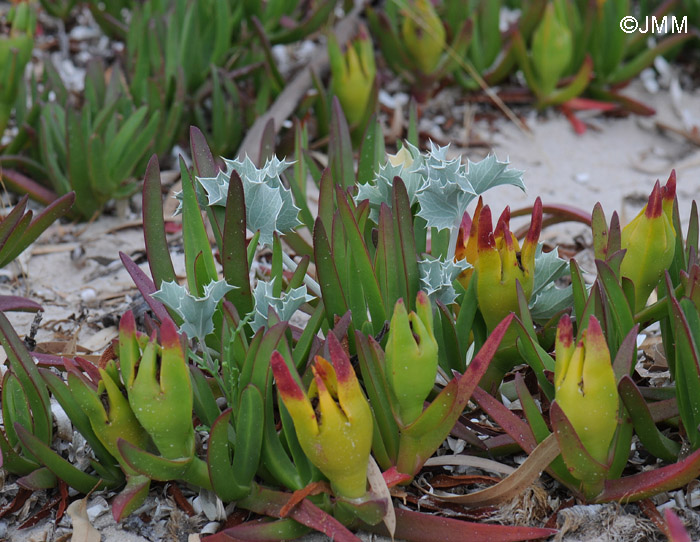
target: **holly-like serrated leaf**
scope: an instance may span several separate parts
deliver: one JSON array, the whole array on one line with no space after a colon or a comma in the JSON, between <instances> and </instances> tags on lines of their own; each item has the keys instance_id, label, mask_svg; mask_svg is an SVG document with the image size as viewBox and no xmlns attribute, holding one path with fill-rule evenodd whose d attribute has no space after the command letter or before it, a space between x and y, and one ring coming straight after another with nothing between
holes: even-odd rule
<instances>
[{"instance_id":1,"label":"holly-like serrated leaf","mask_svg":"<svg viewBox=\"0 0 700 542\"><path fill-rule=\"evenodd\" d=\"M420 204L418 215L425 219L428 227L433 227L439 230L452 228L455 223L460 220L475 195L465 191L456 183L443 184L438 180L431 180L421 190L418 194L418 200Z\"/></svg>"},{"instance_id":2,"label":"holly-like serrated leaf","mask_svg":"<svg viewBox=\"0 0 700 542\"><path fill-rule=\"evenodd\" d=\"M547 287L540 291L537 295L532 297L530 303L530 310L532 319L539 322L548 320L564 309L573 305L573 290L571 285L561 288L557 287L554 283L550 283Z\"/></svg>"},{"instance_id":3,"label":"holly-like serrated leaf","mask_svg":"<svg viewBox=\"0 0 700 542\"><path fill-rule=\"evenodd\" d=\"M290 320L294 313L305 303L310 301L314 298L308 294L305 284L286 293L282 293L281 297L275 297L273 293L274 285L274 279L269 282L258 281L253 293L255 304L254 315L253 319L250 323L251 328L255 333L260 328L267 325L268 321L268 310L271 308L275 311L282 321L286 321Z\"/></svg>"},{"instance_id":4,"label":"holly-like serrated leaf","mask_svg":"<svg viewBox=\"0 0 700 542\"><path fill-rule=\"evenodd\" d=\"M207 178L197 177L198 182L200 183L206 192L209 206L218 205L226 206L225 205L227 198L227 192L230 179L230 174L228 175L219 169L216 177L212 178Z\"/></svg>"},{"instance_id":5,"label":"holly-like serrated leaf","mask_svg":"<svg viewBox=\"0 0 700 542\"><path fill-rule=\"evenodd\" d=\"M152 297L162 302L176 312L184 321L180 328L180 332L184 333L189 337L195 337L202 342L206 336L214 331L213 317L219 303L226 293L236 287L228 284L223 280L209 282L204 288L204 296L200 298L190 294L185 287L173 282L163 282L160 289L152 294Z\"/></svg>"},{"instance_id":6,"label":"holly-like serrated leaf","mask_svg":"<svg viewBox=\"0 0 700 542\"><path fill-rule=\"evenodd\" d=\"M466 260L462 260L455 262L429 258L418 262L420 277L420 289L426 292L432 301L439 301L446 305L453 303L457 295L453 286L453 282L461 272L471 266Z\"/></svg>"},{"instance_id":7,"label":"holly-like serrated leaf","mask_svg":"<svg viewBox=\"0 0 700 542\"><path fill-rule=\"evenodd\" d=\"M489 154L486 158L478 162L472 162L468 160L466 177L469 182L478 196L495 186L506 185L510 185L518 187L525 191L525 186L522 180L524 171L511 168L508 168L509 162L508 160L502 162L497 160L495 154Z\"/></svg>"},{"instance_id":8,"label":"holly-like serrated leaf","mask_svg":"<svg viewBox=\"0 0 700 542\"><path fill-rule=\"evenodd\" d=\"M555 281L568 274L569 270L568 262L558 257L556 249L544 254L541 242L537 247L535 259L535 274L533 291L529 305L532 318L537 321L548 320L560 311L573 304L573 290L570 285L563 288L556 287Z\"/></svg>"},{"instance_id":9,"label":"holly-like serrated leaf","mask_svg":"<svg viewBox=\"0 0 700 542\"><path fill-rule=\"evenodd\" d=\"M459 158L448 160L447 156L448 146L442 147L436 146L431 142L431 149L425 160L426 182L417 192L417 199L420 205L418 215L426 220L428 227L434 227L440 230L454 228L461 220L470 202L475 198L476 194L467 178L465 169Z\"/></svg>"},{"instance_id":10,"label":"holly-like serrated leaf","mask_svg":"<svg viewBox=\"0 0 700 542\"><path fill-rule=\"evenodd\" d=\"M278 218L282 210L283 204L279 191L264 184L258 183L248 183L248 185L244 182L244 188L246 203L246 223L248 230L253 232L260 231L260 243L272 246L274 232L278 231Z\"/></svg>"},{"instance_id":11,"label":"holly-like serrated leaf","mask_svg":"<svg viewBox=\"0 0 700 542\"><path fill-rule=\"evenodd\" d=\"M569 273L569 269L567 261L559 257L556 249L549 252L543 252L543 243L538 243L535 256L535 273L533 289L533 295L537 294L544 289L550 284Z\"/></svg>"},{"instance_id":12,"label":"holly-like serrated leaf","mask_svg":"<svg viewBox=\"0 0 700 542\"><path fill-rule=\"evenodd\" d=\"M377 223L382 202L391 208L391 196L394 178L398 176L404 182L411 206L417 202L416 193L425 183L427 178L422 156L416 147L406 142L397 155L389 155L385 163L381 165L374 183L359 184L358 192L354 199L358 203L365 200L370 200L370 218ZM410 163L405 162L407 155L410 156ZM401 156L402 151L405 155Z\"/></svg>"},{"instance_id":13,"label":"holly-like serrated leaf","mask_svg":"<svg viewBox=\"0 0 700 542\"><path fill-rule=\"evenodd\" d=\"M442 147L435 145L431 140L430 145L431 149L427 155L425 161L425 172L427 180L434 180L438 181L443 185L450 183L455 183L461 187L464 191L474 192L467 179L465 170L459 158L447 160L447 153L449 149L449 145Z\"/></svg>"},{"instance_id":14,"label":"holly-like serrated leaf","mask_svg":"<svg viewBox=\"0 0 700 542\"><path fill-rule=\"evenodd\" d=\"M266 162L262 168L257 168L247 155L243 160L224 160L227 167L227 172L219 171L216 177L206 178L197 177L207 196L209 206L217 205L222 206L226 205L231 172L236 171L242 180L246 204L247 228L253 232L260 231L260 243L271 246L274 232L283 233L289 231L302 223L298 219L299 208L295 205L291 191L284 186L280 176L293 163L274 157Z\"/></svg>"}]
</instances>

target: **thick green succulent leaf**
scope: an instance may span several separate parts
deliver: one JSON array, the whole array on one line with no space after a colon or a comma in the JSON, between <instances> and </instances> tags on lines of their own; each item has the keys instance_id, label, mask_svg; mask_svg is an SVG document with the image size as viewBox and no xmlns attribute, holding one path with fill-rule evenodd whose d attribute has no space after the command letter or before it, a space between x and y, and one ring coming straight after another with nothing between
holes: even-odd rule
<instances>
[{"instance_id":1,"label":"thick green succulent leaf","mask_svg":"<svg viewBox=\"0 0 700 542\"><path fill-rule=\"evenodd\" d=\"M464 375L453 378L441 392L414 422L401 430L397 467L399 471L406 474L415 475L424 463L444 440L454 425L488 367L513 319L512 313L497 326L469 365Z\"/></svg>"},{"instance_id":2,"label":"thick green succulent leaf","mask_svg":"<svg viewBox=\"0 0 700 542\"><path fill-rule=\"evenodd\" d=\"M636 433L642 443L654 456L669 462L675 461L680 451L680 444L670 439L661 433L656 426L650 410L640 391L630 376L625 374L618 384L619 394L632 419Z\"/></svg>"},{"instance_id":3,"label":"thick green succulent leaf","mask_svg":"<svg viewBox=\"0 0 700 542\"><path fill-rule=\"evenodd\" d=\"M118 439L117 446L122 459L136 472L151 479L161 481L167 481L181 479L185 479L194 468L196 463L204 463L197 458L190 457L175 459L167 459L150 453L122 439ZM207 474L206 480L201 486L211 489Z\"/></svg>"},{"instance_id":4,"label":"thick green succulent leaf","mask_svg":"<svg viewBox=\"0 0 700 542\"><path fill-rule=\"evenodd\" d=\"M96 488L102 489L108 487L105 482L78 469L69 462L61 457L48 446L19 424L15 424L15 429L19 438L26 447L30 448L40 461L59 478L63 480L72 487L83 493L87 493Z\"/></svg>"},{"instance_id":5,"label":"thick green succulent leaf","mask_svg":"<svg viewBox=\"0 0 700 542\"><path fill-rule=\"evenodd\" d=\"M130 514L140 506L147 497L151 479L145 476L138 475L127 477L127 486L112 500L112 514L116 522L119 521Z\"/></svg>"},{"instance_id":6,"label":"thick green succulent leaf","mask_svg":"<svg viewBox=\"0 0 700 542\"><path fill-rule=\"evenodd\" d=\"M237 500L247 495L249 488L242 487L237 484L231 464L231 448L229 442L230 422L232 410L228 409L218 418L211 428L207 453L207 464L213 489L220 498L225 501Z\"/></svg>"},{"instance_id":7,"label":"thick green succulent leaf","mask_svg":"<svg viewBox=\"0 0 700 542\"><path fill-rule=\"evenodd\" d=\"M175 281L175 275L167 243L163 213L160 170L157 156L153 155L149 162L144 176L143 199L143 222L146 251L152 276L155 284L158 288L163 281Z\"/></svg>"}]
</instances>

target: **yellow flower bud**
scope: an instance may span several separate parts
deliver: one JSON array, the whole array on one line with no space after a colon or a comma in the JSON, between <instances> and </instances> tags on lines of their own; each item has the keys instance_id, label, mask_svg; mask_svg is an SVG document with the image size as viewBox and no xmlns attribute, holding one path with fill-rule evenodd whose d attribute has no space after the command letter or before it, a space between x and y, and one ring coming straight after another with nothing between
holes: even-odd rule
<instances>
[{"instance_id":1,"label":"yellow flower bud","mask_svg":"<svg viewBox=\"0 0 700 542\"><path fill-rule=\"evenodd\" d=\"M271 364L280 397L292 418L300 445L309 459L329 480L336 495L355 500L366 494L366 475L372 441L373 429L372 413L347 356L338 340L330 332L328 340L333 365L318 355L312 368L314 378L307 395L292 375L282 356L277 352L272 353Z\"/></svg>"},{"instance_id":2,"label":"yellow flower bud","mask_svg":"<svg viewBox=\"0 0 700 542\"><path fill-rule=\"evenodd\" d=\"M672 211L676 188L675 169L671 174L666 185L662 188L658 180L652 191L647 204L640 212L623 230L621 236L621 245L626 252L620 268L622 276L629 278L635 286L635 313L644 307L651 293L657 285L664 272L672 263L675 251L675 231L672 224Z\"/></svg>"},{"instance_id":3,"label":"yellow flower bud","mask_svg":"<svg viewBox=\"0 0 700 542\"><path fill-rule=\"evenodd\" d=\"M583 333L583 337L574 348L571 320L566 314L559 322L556 341L555 384L555 400L569 420L590 456L603 465L608 465L609 449L618 425L619 398L609 350L598 320L591 315L587 329Z\"/></svg>"},{"instance_id":4,"label":"yellow flower bud","mask_svg":"<svg viewBox=\"0 0 700 542\"><path fill-rule=\"evenodd\" d=\"M537 244L542 224L542 201L537 197L533 210L531 225L521 251L517 240L509 229L510 212L508 208L502 213L494 232L492 228L491 211L487 205L479 213L477 231L477 258L473 265L477 275L477 296L480 309L489 330L493 330L504 317L518 308L516 281L519 282L527 298L531 296L534 284L534 263Z\"/></svg>"}]
</instances>

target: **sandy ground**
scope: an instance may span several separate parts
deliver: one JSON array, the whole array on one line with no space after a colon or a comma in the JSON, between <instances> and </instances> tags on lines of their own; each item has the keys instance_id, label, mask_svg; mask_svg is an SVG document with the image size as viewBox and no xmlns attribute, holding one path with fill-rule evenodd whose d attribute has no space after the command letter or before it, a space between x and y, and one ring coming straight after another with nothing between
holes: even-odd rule
<instances>
[{"instance_id":1,"label":"sandy ground","mask_svg":"<svg viewBox=\"0 0 700 542\"><path fill-rule=\"evenodd\" d=\"M474 134L491 143L499 159L510 158L513 167L525 170L526 195L513 188L499 188L487 194L487 201L498 213L505 204L515 209L532 203L538 194L547 203L566 203L590 211L596 202L601 201L608 215L618 209L624 224L638 212L657 178L665 181L672 168L676 168L682 217L687 217L691 201L700 191L700 149L686 138L655 128L656 121L684 130L700 124L700 92L678 94L667 90L650 95L641 84L635 84L625 92L655 108L658 115L650 118L631 117L614 119L582 115L592 127L583 135L576 135L563 115L555 111L529 115L525 120L531 132L527 133L505 120L490 125L477 123L471 127ZM29 296L45 306L45 315L37 339L47 351L59 353L99 354L116 334L116 323L127 302L138 297L131 281L119 262L117 251L122 250L134 258L142 255L143 241L137 215L125 217L136 222L132 227L123 227L124 219L102 218L90 225L56 225L20 259L21 269L26 278L17 278L17 268L12 267L6 272L10 279L0 286L0 293ZM16 532L6 518L0 521L0 540L7 535L14 541L52 541L69 532L70 522L65 518L58 527L49 521L33 529ZM125 531L111 521L111 514L106 510L95 520L105 541L143 542L149 539ZM32 316L14 314L12 318L20 336L28 331ZM579 233L584 229L576 225L544 234L560 239ZM467 154L474 160L484 153L480 149Z\"/></svg>"}]
</instances>

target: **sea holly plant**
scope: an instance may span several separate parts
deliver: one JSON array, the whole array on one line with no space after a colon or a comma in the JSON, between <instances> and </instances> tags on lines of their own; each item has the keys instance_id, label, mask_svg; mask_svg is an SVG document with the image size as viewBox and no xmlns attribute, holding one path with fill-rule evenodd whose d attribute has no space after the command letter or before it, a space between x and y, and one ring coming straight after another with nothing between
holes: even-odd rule
<instances>
[{"instance_id":1,"label":"sea holly plant","mask_svg":"<svg viewBox=\"0 0 700 542\"><path fill-rule=\"evenodd\" d=\"M280 175L292 164L276 157L266 161L262 168L257 168L247 155L243 160L224 160L228 171L220 170L215 178L197 177L197 181L205 190L208 200L208 205L226 206L228 189L231 175L235 170L242 182L246 201L246 226L252 232L260 231L259 242L272 247L273 232L286 232L301 224L298 218L299 208L295 205L291 192L283 185Z\"/></svg>"},{"instance_id":2,"label":"sea holly plant","mask_svg":"<svg viewBox=\"0 0 700 542\"><path fill-rule=\"evenodd\" d=\"M469 205L476 197L497 186L510 185L525 190L521 170L508 168L509 162L499 161L493 154L478 162L467 161L465 166L459 158L448 158L449 146L440 147L430 142L430 152L424 155L409 143L405 143L397 154L388 157L373 183L360 185L355 201L360 202L366 199L370 202L372 216L375 220L382 203L391 206L390 194L395 179L399 176L405 185L411 206L417 203L419 208L415 216L423 220L426 228L434 228L438 232L445 230L449 231L449 239L446 246L434 239L431 252L434 257L441 256L446 261L453 261L462 220ZM425 234L417 230L418 242L424 246Z\"/></svg>"}]
</instances>

